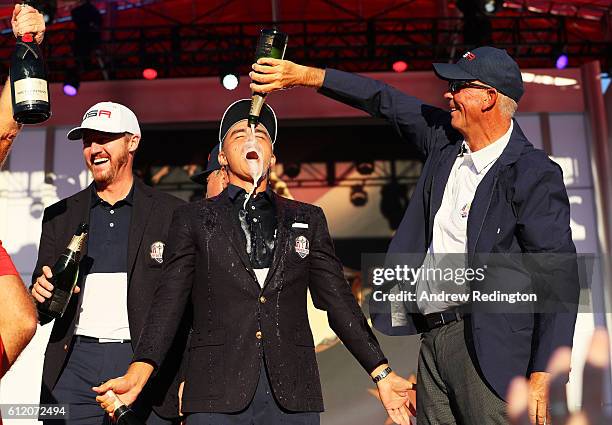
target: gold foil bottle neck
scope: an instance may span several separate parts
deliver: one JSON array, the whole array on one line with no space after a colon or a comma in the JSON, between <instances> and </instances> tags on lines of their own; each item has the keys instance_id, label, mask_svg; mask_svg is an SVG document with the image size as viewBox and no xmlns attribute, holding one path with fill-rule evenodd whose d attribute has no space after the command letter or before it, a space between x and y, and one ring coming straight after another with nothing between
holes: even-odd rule
<instances>
[{"instance_id":1,"label":"gold foil bottle neck","mask_svg":"<svg viewBox=\"0 0 612 425\"><path fill-rule=\"evenodd\" d=\"M251 107L250 108L249 115L257 117L259 117L264 103L264 98L261 94L255 93L252 97Z\"/></svg>"},{"instance_id":2,"label":"gold foil bottle neck","mask_svg":"<svg viewBox=\"0 0 612 425\"><path fill-rule=\"evenodd\" d=\"M74 235L69 245L68 246L68 250L75 252L80 252L86 239L87 235L87 233L83 233L80 235Z\"/></svg>"}]
</instances>

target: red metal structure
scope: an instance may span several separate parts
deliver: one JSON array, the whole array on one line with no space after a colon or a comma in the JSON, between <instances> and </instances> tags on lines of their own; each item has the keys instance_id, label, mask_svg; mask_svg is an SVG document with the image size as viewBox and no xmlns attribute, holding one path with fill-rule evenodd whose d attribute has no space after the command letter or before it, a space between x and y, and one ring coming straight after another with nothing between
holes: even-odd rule
<instances>
[{"instance_id":1,"label":"red metal structure","mask_svg":"<svg viewBox=\"0 0 612 425\"><path fill-rule=\"evenodd\" d=\"M122 79L142 78L142 69L153 66L162 78L213 76L232 70L245 74L252 59L255 41L260 28L275 25L291 35L287 57L308 64L335 67L351 71L389 71L396 60L406 60L409 70L429 69L432 61L450 61L475 44L493 44L508 49L519 61L523 68L552 67L559 53L568 53L570 68L595 59L602 60L604 71L612 66L612 0L527 0L521 1L449 0L273 0L269 1L219 0L120 0L92 1L100 12L102 23L98 34L100 45L87 52L75 54L74 45L83 37L76 36L75 25L71 18L71 11L83 2L67 0L42 0L37 3L51 13L56 5L53 22L48 29L46 52L52 81L64 81L76 72L81 80ZM5 2L0 8L1 27L8 31L13 2ZM13 45L12 37L3 37L0 42L0 56L8 59ZM495 13L486 14L479 12L486 2L497 6ZM469 20L475 12L478 16Z\"/></svg>"}]
</instances>

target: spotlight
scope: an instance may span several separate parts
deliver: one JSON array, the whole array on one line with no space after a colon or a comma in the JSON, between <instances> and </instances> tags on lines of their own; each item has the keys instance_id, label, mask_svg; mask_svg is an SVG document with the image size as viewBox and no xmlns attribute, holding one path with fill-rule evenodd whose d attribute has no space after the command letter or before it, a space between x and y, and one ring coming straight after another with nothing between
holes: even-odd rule
<instances>
[{"instance_id":1,"label":"spotlight","mask_svg":"<svg viewBox=\"0 0 612 425\"><path fill-rule=\"evenodd\" d=\"M66 71L65 80L64 79L63 90L64 94L68 96L75 96L78 94L78 90L80 85L80 79L78 73L75 69L71 69Z\"/></svg>"},{"instance_id":2,"label":"spotlight","mask_svg":"<svg viewBox=\"0 0 612 425\"><path fill-rule=\"evenodd\" d=\"M362 161L360 162L356 162L355 166L358 172L362 175L369 175L373 173L375 167L374 166L374 162L372 161Z\"/></svg>"},{"instance_id":3,"label":"spotlight","mask_svg":"<svg viewBox=\"0 0 612 425\"><path fill-rule=\"evenodd\" d=\"M148 80L152 80L157 78L158 74L157 70L153 68L148 68L144 69L142 74L144 78Z\"/></svg>"},{"instance_id":4,"label":"spotlight","mask_svg":"<svg viewBox=\"0 0 612 425\"><path fill-rule=\"evenodd\" d=\"M393 71L398 72L396 73L401 73L406 71L408 67L408 65L405 61L401 60L397 60L399 61L395 61L392 66Z\"/></svg>"},{"instance_id":5,"label":"spotlight","mask_svg":"<svg viewBox=\"0 0 612 425\"><path fill-rule=\"evenodd\" d=\"M358 184L351 187L350 200L353 205L357 207L361 207L367 204L368 200L368 195L365 191L363 185Z\"/></svg>"},{"instance_id":6,"label":"spotlight","mask_svg":"<svg viewBox=\"0 0 612 425\"><path fill-rule=\"evenodd\" d=\"M481 0L480 3L480 8L482 12L488 15L493 15L500 11L503 5L503 1L499 0Z\"/></svg>"},{"instance_id":7,"label":"spotlight","mask_svg":"<svg viewBox=\"0 0 612 425\"><path fill-rule=\"evenodd\" d=\"M236 89L239 83L239 75L235 72L229 72L224 74L223 74L221 78L221 82L224 88L228 90L232 90Z\"/></svg>"},{"instance_id":8,"label":"spotlight","mask_svg":"<svg viewBox=\"0 0 612 425\"><path fill-rule=\"evenodd\" d=\"M566 68L569 60L567 54L563 53L562 53L557 57L555 65L557 69L561 70Z\"/></svg>"},{"instance_id":9,"label":"spotlight","mask_svg":"<svg viewBox=\"0 0 612 425\"><path fill-rule=\"evenodd\" d=\"M300 164L296 163L288 163L283 165L284 176L285 175L290 178L293 179L295 178L300 174L301 170Z\"/></svg>"}]
</instances>

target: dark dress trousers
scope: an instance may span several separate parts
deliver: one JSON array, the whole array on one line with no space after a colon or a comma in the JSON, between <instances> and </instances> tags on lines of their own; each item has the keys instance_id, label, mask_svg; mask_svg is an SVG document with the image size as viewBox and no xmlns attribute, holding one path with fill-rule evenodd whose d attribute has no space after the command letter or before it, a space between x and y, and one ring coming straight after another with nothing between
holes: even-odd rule
<instances>
[{"instance_id":1,"label":"dark dress trousers","mask_svg":"<svg viewBox=\"0 0 612 425\"><path fill-rule=\"evenodd\" d=\"M508 145L479 184L469 213L467 227L467 250L468 266L476 268L483 254L495 253L514 254L528 253L569 254L570 260L575 251L569 224L570 209L560 167L527 140L518 123L514 120L514 127ZM430 106L379 81L327 68L320 93L388 121L402 138L413 145L425 158L422 172L401 223L387 252L425 255L432 240L434 217L440 206L452 166L461 149L462 135L451 127L449 111ZM549 359L555 348L572 345L579 288L576 262L568 261L558 265L559 291L569 303L562 313L508 314L474 312L469 322L472 341L469 348L475 353L476 366L500 398L505 399L510 380L517 375L526 376L535 371L545 371ZM372 305L370 311L374 326L382 332L391 335L408 335L426 331L423 316L411 310L401 325L394 325L390 306L387 302L388 311L381 311L380 305ZM517 270L513 276L530 275L523 270ZM417 268L422 264L418 262L409 266Z\"/></svg>"},{"instance_id":2,"label":"dark dress trousers","mask_svg":"<svg viewBox=\"0 0 612 425\"><path fill-rule=\"evenodd\" d=\"M158 364L162 363L189 298L193 307L193 326L186 365L183 413L209 412L228 413L243 411L253 399L264 361L273 394L280 406L289 411L314 412L324 410L312 335L308 321L306 304L308 287L316 307L326 310L332 328L366 371L370 372L386 360L373 333L343 276L341 264L335 255L324 215L320 208L284 198L273 194L277 217L277 239L272 264L262 289L258 282L247 255L239 227L234 225L233 207L227 189L218 196L177 208L172 222L162 278L167 284L158 286L153 305L134 355L134 361L145 360Z\"/></svg>"},{"instance_id":3,"label":"dark dress trousers","mask_svg":"<svg viewBox=\"0 0 612 425\"><path fill-rule=\"evenodd\" d=\"M160 281L162 264L151 257L151 246L156 242L166 243L173 210L185 202L181 200L154 189L135 179L134 185L132 216L128 238L127 266L128 276L128 316L132 347L136 345L153 299L153 295ZM68 245L79 223L89 221L92 192L92 185L85 189L45 209L37 263L33 275L33 281L42 274L42 266L47 265L51 267ZM45 355L41 393L41 403L54 403L52 392L67 362L75 329L79 294L74 294L63 317L55 320ZM158 415L168 418L178 417L178 371L186 342L188 327L183 325L175 340L168 341L170 353L155 380L149 385L144 393ZM92 265L85 248L82 257L77 285L82 286L84 276ZM92 390L91 396L95 400L95 394Z\"/></svg>"}]
</instances>

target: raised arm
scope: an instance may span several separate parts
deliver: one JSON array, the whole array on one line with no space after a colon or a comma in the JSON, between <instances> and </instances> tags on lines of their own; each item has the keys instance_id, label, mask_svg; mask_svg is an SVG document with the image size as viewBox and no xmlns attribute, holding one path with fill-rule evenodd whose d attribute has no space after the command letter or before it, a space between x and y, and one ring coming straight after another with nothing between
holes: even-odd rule
<instances>
[{"instance_id":1,"label":"raised arm","mask_svg":"<svg viewBox=\"0 0 612 425\"><path fill-rule=\"evenodd\" d=\"M333 99L366 112L373 116L386 119L403 139L413 144L426 156L431 148L430 142L434 138L428 137L430 132L435 130L435 126L442 122L448 122L450 118L447 112L425 104L417 98L406 94L380 81L362 76L329 68L325 70L296 64L290 61L270 58L262 58L252 66L253 71L249 74L253 81L250 86L251 90L266 93L298 86L315 88L322 94Z\"/></svg>"}]
</instances>

